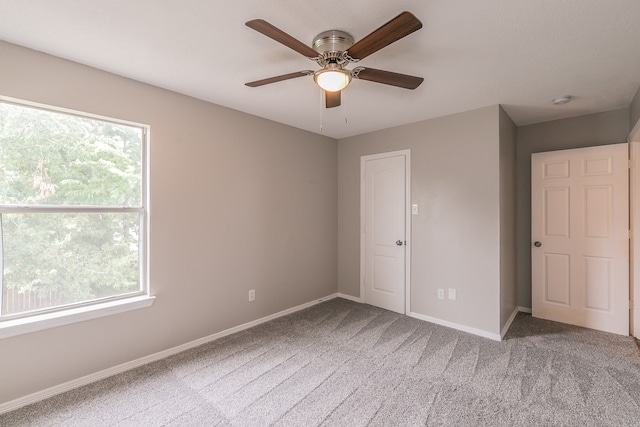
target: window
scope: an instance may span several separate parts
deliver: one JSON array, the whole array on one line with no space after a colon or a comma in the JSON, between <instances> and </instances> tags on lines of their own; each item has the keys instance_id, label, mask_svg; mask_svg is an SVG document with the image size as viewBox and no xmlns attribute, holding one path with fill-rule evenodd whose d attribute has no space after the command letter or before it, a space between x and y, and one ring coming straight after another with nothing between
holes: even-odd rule
<instances>
[{"instance_id":1,"label":"window","mask_svg":"<svg viewBox=\"0 0 640 427\"><path fill-rule=\"evenodd\" d=\"M146 214L146 126L0 98L0 310L0 321L34 317L47 313L71 311L83 307L147 295L145 254Z\"/></svg>"}]
</instances>

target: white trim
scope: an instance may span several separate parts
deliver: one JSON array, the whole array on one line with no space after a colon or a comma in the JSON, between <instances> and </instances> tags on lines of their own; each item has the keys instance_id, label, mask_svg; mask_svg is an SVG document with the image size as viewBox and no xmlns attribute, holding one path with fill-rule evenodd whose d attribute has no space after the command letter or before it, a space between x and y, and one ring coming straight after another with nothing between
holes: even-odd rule
<instances>
[{"instance_id":1,"label":"white trim","mask_svg":"<svg viewBox=\"0 0 640 427\"><path fill-rule=\"evenodd\" d=\"M412 218L411 211L411 150L408 149L361 156L360 179L360 298L359 302L366 303L365 286L365 248L366 244L365 233L365 190L366 192L365 162L371 160L380 159L397 156L405 156L405 242L405 303L404 314L410 313L411 293L411 222Z\"/></svg>"},{"instance_id":2,"label":"white trim","mask_svg":"<svg viewBox=\"0 0 640 427\"><path fill-rule=\"evenodd\" d=\"M366 202L364 197L366 190L365 156L360 156L360 298L364 304L367 300L365 293L364 277L366 273L365 263L366 263L365 249L366 245L366 241L364 233L365 225L364 213L366 208Z\"/></svg>"},{"instance_id":3,"label":"white trim","mask_svg":"<svg viewBox=\"0 0 640 427\"><path fill-rule=\"evenodd\" d=\"M405 313L409 313L411 310L411 242L412 232L412 215L411 170L411 150L402 150L407 152L405 160L405 200L406 204L405 209L405 246L406 250L405 255Z\"/></svg>"},{"instance_id":4,"label":"white trim","mask_svg":"<svg viewBox=\"0 0 640 427\"><path fill-rule=\"evenodd\" d=\"M516 307L503 327L500 334L502 340L508 331L512 323L519 312L519 311L518 307Z\"/></svg>"},{"instance_id":5,"label":"white trim","mask_svg":"<svg viewBox=\"0 0 640 427\"><path fill-rule=\"evenodd\" d=\"M631 239L629 249L629 270L630 276L629 293L630 305L629 318L630 334L636 338L640 338L640 310L635 308L636 302L640 300L638 297L640 294L640 274L635 273L640 270L640 239L635 238L636 230L640 230L640 197L636 194L640 189L640 173L638 173L638 153L640 141L640 119L636 124L629 137L629 146L631 163L631 167L629 171L629 199Z\"/></svg>"},{"instance_id":6,"label":"white trim","mask_svg":"<svg viewBox=\"0 0 640 427\"><path fill-rule=\"evenodd\" d=\"M502 337L498 334L492 333L482 330L458 324L440 319L428 316L413 312L409 312L408 316L421 320L436 324L458 330L475 335L491 339L495 341L501 341Z\"/></svg>"},{"instance_id":7,"label":"white trim","mask_svg":"<svg viewBox=\"0 0 640 427\"><path fill-rule=\"evenodd\" d=\"M57 327L125 312L151 306L155 300L154 296L143 295L129 298L125 298L102 303L78 307L60 311L45 313L38 315L7 320L0 322L0 339Z\"/></svg>"},{"instance_id":8,"label":"white trim","mask_svg":"<svg viewBox=\"0 0 640 427\"><path fill-rule=\"evenodd\" d=\"M366 206L365 196L366 188L366 175L365 156L361 156L360 175L360 253L360 298L364 304L366 302L365 287L365 278L366 270L365 265L366 261L365 250L366 245L365 230L365 218L364 218Z\"/></svg>"},{"instance_id":9,"label":"white trim","mask_svg":"<svg viewBox=\"0 0 640 427\"><path fill-rule=\"evenodd\" d=\"M198 339L160 352L140 358L66 382L14 400L0 404L0 414L5 413L68 391L112 376L144 365L221 338L250 328L269 321L341 296L341 294L335 293L323 298L318 299L235 327Z\"/></svg>"},{"instance_id":10,"label":"white trim","mask_svg":"<svg viewBox=\"0 0 640 427\"><path fill-rule=\"evenodd\" d=\"M532 313L532 309L527 307L518 306L517 309L520 312L531 314Z\"/></svg>"},{"instance_id":11,"label":"white trim","mask_svg":"<svg viewBox=\"0 0 640 427\"><path fill-rule=\"evenodd\" d=\"M360 303L363 303L362 299L360 297L356 297L349 295L341 293L338 293L337 296L338 298L342 298L348 300Z\"/></svg>"}]
</instances>

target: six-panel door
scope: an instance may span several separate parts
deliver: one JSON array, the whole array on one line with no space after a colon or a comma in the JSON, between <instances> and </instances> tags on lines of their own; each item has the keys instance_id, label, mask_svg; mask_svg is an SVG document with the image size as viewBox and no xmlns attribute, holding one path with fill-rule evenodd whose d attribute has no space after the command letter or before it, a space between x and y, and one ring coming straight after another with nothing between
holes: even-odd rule
<instances>
[{"instance_id":1,"label":"six-panel door","mask_svg":"<svg viewBox=\"0 0 640 427\"><path fill-rule=\"evenodd\" d=\"M603 146L532 154L532 316L625 335L629 334L629 263L628 148L627 143Z\"/></svg>"}]
</instances>

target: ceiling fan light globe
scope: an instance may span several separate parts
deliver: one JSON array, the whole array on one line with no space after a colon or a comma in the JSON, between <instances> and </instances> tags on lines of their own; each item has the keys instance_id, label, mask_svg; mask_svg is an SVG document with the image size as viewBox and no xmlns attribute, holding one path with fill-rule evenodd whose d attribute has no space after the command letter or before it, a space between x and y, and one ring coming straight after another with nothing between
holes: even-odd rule
<instances>
[{"instance_id":1,"label":"ceiling fan light globe","mask_svg":"<svg viewBox=\"0 0 640 427\"><path fill-rule=\"evenodd\" d=\"M342 70L321 70L315 73L314 78L317 85L326 91L333 92L341 91L343 89L351 82L351 76L349 72Z\"/></svg>"}]
</instances>

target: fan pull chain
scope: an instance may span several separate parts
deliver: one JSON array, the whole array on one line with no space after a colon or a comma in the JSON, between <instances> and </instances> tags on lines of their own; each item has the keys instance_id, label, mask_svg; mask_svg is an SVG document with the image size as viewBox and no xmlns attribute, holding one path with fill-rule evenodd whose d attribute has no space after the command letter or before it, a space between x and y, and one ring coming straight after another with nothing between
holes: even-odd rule
<instances>
[{"instance_id":1,"label":"fan pull chain","mask_svg":"<svg viewBox=\"0 0 640 427\"><path fill-rule=\"evenodd\" d=\"M342 96L342 102L344 106L344 114L345 112L344 120L346 126L348 123L347 114L348 116L348 108L347 110L348 105L347 98L348 98L346 89L344 89L341 94Z\"/></svg>"},{"instance_id":2,"label":"fan pull chain","mask_svg":"<svg viewBox=\"0 0 640 427\"><path fill-rule=\"evenodd\" d=\"M324 94L325 96L324 90L320 89L319 91L320 95L320 130L322 133L323 129L323 125L324 109Z\"/></svg>"}]
</instances>

